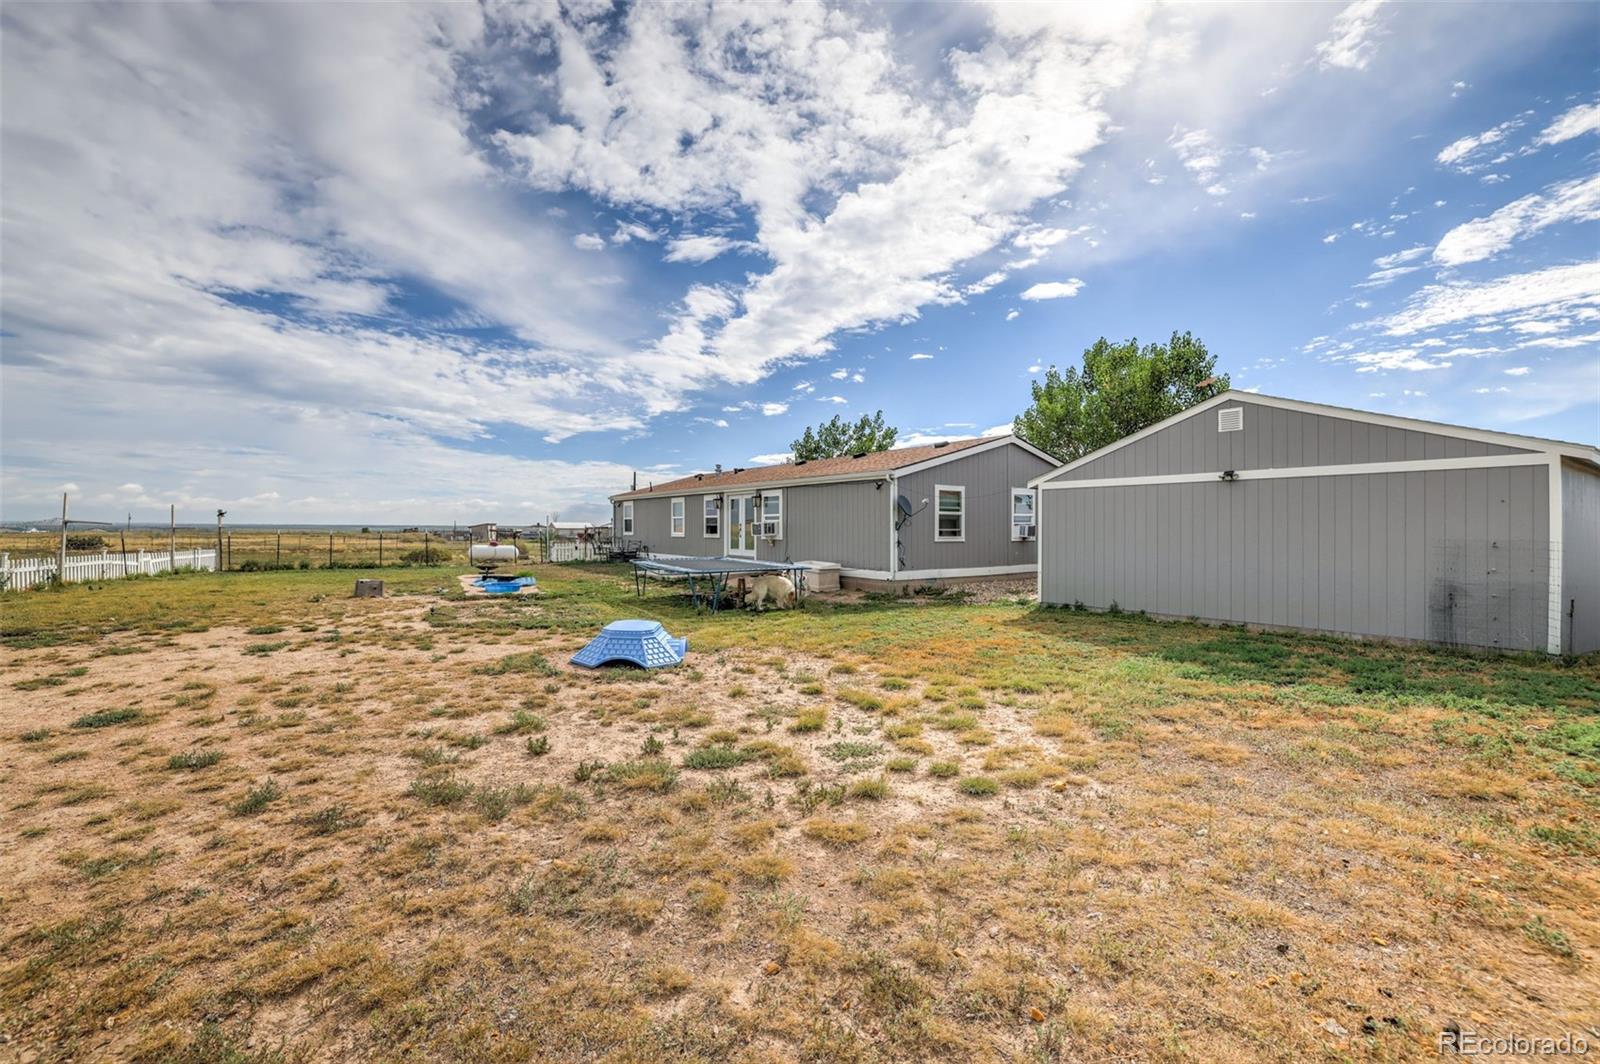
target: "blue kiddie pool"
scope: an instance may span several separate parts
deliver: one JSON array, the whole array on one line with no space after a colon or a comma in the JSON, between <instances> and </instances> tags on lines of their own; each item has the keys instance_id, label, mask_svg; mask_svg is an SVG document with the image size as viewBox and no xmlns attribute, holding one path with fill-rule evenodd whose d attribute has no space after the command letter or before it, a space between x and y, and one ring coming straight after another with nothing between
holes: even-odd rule
<instances>
[{"instance_id":1,"label":"blue kiddie pool","mask_svg":"<svg viewBox=\"0 0 1600 1064\"><path fill-rule=\"evenodd\" d=\"M515 594L524 588L537 584L533 577L511 577L481 576L472 582L477 587L489 594Z\"/></svg>"},{"instance_id":2,"label":"blue kiddie pool","mask_svg":"<svg viewBox=\"0 0 1600 1064\"><path fill-rule=\"evenodd\" d=\"M648 669L680 664L687 652L687 638L672 638L658 621L631 619L613 622L605 626L599 635L570 659L574 664L592 668L611 662L626 662Z\"/></svg>"}]
</instances>

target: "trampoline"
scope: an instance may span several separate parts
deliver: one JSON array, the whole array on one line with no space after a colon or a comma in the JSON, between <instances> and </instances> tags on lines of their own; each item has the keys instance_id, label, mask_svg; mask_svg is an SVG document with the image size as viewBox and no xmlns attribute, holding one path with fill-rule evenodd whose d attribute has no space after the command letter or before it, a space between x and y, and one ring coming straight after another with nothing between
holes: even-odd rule
<instances>
[{"instance_id":1,"label":"trampoline","mask_svg":"<svg viewBox=\"0 0 1600 1064\"><path fill-rule=\"evenodd\" d=\"M698 606L708 597L712 612L717 612L730 578L768 574L787 575L795 585L797 606L803 599L805 566L791 563L727 557L675 557L671 558L634 558L633 563L637 597L643 596L649 577L653 574L660 578L688 581L692 603Z\"/></svg>"}]
</instances>

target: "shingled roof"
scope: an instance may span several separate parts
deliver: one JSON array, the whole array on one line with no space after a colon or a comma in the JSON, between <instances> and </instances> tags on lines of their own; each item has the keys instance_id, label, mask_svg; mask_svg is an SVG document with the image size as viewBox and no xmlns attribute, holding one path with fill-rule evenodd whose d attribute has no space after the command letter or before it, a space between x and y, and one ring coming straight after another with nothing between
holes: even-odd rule
<instances>
[{"instance_id":1,"label":"shingled roof","mask_svg":"<svg viewBox=\"0 0 1600 1064\"><path fill-rule=\"evenodd\" d=\"M669 495L699 494L741 487L756 487L821 479L866 478L1011 437L1006 436L955 440L934 444L899 448L860 455L728 470L721 473L695 474L652 486L611 496L612 501Z\"/></svg>"}]
</instances>

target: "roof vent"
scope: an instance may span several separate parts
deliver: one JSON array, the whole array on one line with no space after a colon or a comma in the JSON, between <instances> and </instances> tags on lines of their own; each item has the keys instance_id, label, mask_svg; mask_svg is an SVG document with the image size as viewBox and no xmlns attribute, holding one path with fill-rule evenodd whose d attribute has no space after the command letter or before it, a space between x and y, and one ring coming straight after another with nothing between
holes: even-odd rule
<instances>
[{"instance_id":1,"label":"roof vent","mask_svg":"<svg viewBox=\"0 0 1600 1064\"><path fill-rule=\"evenodd\" d=\"M935 449L947 447L949 445L949 441L938 441L932 445Z\"/></svg>"},{"instance_id":2,"label":"roof vent","mask_svg":"<svg viewBox=\"0 0 1600 1064\"><path fill-rule=\"evenodd\" d=\"M704 475L699 473L695 474L695 480L700 481L704 479Z\"/></svg>"},{"instance_id":3,"label":"roof vent","mask_svg":"<svg viewBox=\"0 0 1600 1064\"><path fill-rule=\"evenodd\" d=\"M860 459L865 457L868 452L862 451L851 454L851 459Z\"/></svg>"},{"instance_id":4,"label":"roof vent","mask_svg":"<svg viewBox=\"0 0 1600 1064\"><path fill-rule=\"evenodd\" d=\"M796 466L803 465L807 463L808 459L797 459L792 463Z\"/></svg>"},{"instance_id":5,"label":"roof vent","mask_svg":"<svg viewBox=\"0 0 1600 1064\"><path fill-rule=\"evenodd\" d=\"M1243 407L1233 407L1219 410L1218 415L1218 429L1219 433L1242 431L1243 427Z\"/></svg>"},{"instance_id":6,"label":"roof vent","mask_svg":"<svg viewBox=\"0 0 1600 1064\"><path fill-rule=\"evenodd\" d=\"M739 474L745 471L743 467L735 467L732 472L735 474Z\"/></svg>"}]
</instances>

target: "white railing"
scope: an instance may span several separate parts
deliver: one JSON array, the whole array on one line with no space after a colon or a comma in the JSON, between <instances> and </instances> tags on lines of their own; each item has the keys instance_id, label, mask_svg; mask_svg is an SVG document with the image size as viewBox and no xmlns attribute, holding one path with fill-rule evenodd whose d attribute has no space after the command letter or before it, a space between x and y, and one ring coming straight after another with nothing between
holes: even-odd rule
<instances>
[{"instance_id":1,"label":"white railing","mask_svg":"<svg viewBox=\"0 0 1600 1064\"><path fill-rule=\"evenodd\" d=\"M159 551L79 553L67 555L64 578L67 583L120 578L133 575L152 575L176 569L216 570L216 550L190 549L171 552ZM0 590L20 590L50 584L56 579L57 557L36 557L13 559L8 554L0 554Z\"/></svg>"}]
</instances>

